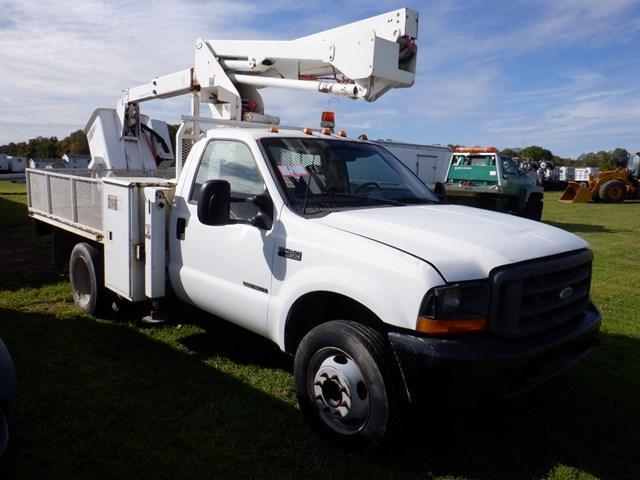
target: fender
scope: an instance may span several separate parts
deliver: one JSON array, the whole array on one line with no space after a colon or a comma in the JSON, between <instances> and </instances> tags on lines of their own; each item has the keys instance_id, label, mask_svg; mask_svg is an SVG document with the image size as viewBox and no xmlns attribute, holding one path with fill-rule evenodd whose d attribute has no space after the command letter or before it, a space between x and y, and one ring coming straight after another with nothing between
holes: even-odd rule
<instances>
[{"instance_id":1,"label":"fender","mask_svg":"<svg viewBox=\"0 0 640 480\"><path fill-rule=\"evenodd\" d=\"M269 336L281 349L285 349L285 330L290 311L297 300L307 294L320 291L335 293L352 299L370 310L385 323L391 326L414 329L418 312L414 309L420 304L427 290L425 282L437 285L443 283L440 275L429 265L417 259L405 256L405 261L412 263L414 268L408 269L420 274L412 283L405 277L403 282L396 282L392 275L382 279L370 274L366 268L359 270L332 263L306 267L287 278L276 295L271 298L269 309Z\"/></svg>"}]
</instances>

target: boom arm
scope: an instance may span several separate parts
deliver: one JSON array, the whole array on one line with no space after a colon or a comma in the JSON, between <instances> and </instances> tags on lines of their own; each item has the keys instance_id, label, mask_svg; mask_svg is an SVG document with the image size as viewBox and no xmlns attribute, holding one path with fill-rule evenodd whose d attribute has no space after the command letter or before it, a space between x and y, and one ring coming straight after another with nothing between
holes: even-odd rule
<instances>
[{"instance_id":1,"label":"boom arm","mask_svg":"<svg viewBox=\"0 0 640 480\"><path fill-rule=\"evenodd\" d=\"M214 118L222 120L280 123L278 118L264 114L264 106L258 88L273 87L306 90L364 100L372 102L391 89L411 86L414 82L417 48L415 42L418 32L418 13L405 8L290 41L245 41L197 40L195 47L195 62L192 68L156 78L149 83L125 90L117 107L117 123L123 133L118 140L132 142L140 137L139 103L154 99L163 99L191 93L194 97L191 115L197 115L200 102L207 103ZM105 162L109 168L131 168L127 152L135 150L123 143L124 158ZM148 166L149 161L140 163Z\"/></svg>"},{"instance_id":2,"label":"boom arm","mask_svg":"<svg viewBox=\"0 0 640 480\"><path fill-rule=\"evenodd\" d=\"M414 42L418 32L418 13L405 8L291 41L241 41L197 40L194 68L158 78L147 84L124 91L124 102L137 102L180 95L200 89L201 101L211 104L214 117L232 120L242 120L242 100L257 100L255 88L276 87L309 90L373 101L392 88L412 86L414 79L416 60L416 47Z\"/></svg>"}]
</instances>

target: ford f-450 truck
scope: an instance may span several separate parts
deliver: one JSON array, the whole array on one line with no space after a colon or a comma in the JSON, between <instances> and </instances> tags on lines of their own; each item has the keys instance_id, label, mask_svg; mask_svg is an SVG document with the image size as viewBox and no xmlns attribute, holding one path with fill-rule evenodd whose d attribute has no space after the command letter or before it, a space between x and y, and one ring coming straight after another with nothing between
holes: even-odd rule
<instances>
[{"instance_id":1,"label":"ford f-450 truck","mask_svg":"<svg viewBox=\"0 0 640 480\"><path fill-rule=\"evenodd\" d=\"M589 296L592 256L588 243L571 233L537 222L485 210L443 203L404 165L381 146L328 129L279 127L275 118L264 114L256 87L275 86L308 89L372 100L391 88L409 86L413 82L417 13L403 9L291 42L197 42L195 68L126 91L116 110L98 109L87 124L93 167L85 172L27 171L30 216L54 230L58 252L67 252L74 302L87 313L97 312L109 294L134 302L149 301L155 305L171 291L181 300L266 337L295 358L293 368L299 406L316 431L344 446L368 450L382 446L397 426L405 404L450 395L457 390L512 395L526 391L570 367L589 352L601 319ZM168 175L154 166L173 157L165 126L140 114L139 102L185 93L193 95L192 115L184 118L178 133L175 167ZM200 103L209 103L213 118L198 116ZM337 71L345 75L336 83L325 80Z\"/></svg>"}]
</instances>

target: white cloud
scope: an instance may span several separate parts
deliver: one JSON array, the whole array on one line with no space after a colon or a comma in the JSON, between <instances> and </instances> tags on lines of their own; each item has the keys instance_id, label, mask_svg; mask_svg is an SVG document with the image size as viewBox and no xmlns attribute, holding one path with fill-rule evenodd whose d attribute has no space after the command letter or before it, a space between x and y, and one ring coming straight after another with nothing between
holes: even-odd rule
<instances>
[{"instance_id":1,"label":"white cloud","mask_svg":"<svg viewBox=\"0 0 640 480\"><path fill-rule=\"evenodd\" d=\"M12 21L0 26L0 91L3 97L0 118L0 143L42 135L67 135L71 128L82 128L93 109L102 106L114 106L122 89L144 83L156 76L187 68L192 65L193 46L197 37L220 38L240 36L253 38L258 32L235 20L243 17L250 8L243 1L217 0L182 2L162 1L130 3L89 0L82 2L36 2L22 0L0 3L0 9ZM163 106L153 106L151 111L163 111Z\"/></svg>"}]
</instances>

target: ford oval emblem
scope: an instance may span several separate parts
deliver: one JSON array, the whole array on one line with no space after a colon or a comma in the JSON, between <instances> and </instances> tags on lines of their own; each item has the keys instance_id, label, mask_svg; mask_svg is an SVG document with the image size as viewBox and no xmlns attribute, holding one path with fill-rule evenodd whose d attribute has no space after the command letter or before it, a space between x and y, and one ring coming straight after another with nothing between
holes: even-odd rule
<instances>
[{"instance_id":1,"label":"ford oval emblem","mask_svg":"<svg viewBox=\"0 0 640 480\"><path fill-rule=\"evenodd\" d=\"M568 286L560 291L559 296L560 300L565 300L573 296L574 292L574 289L570 286Z\"/></svg>"}]
</instances>

